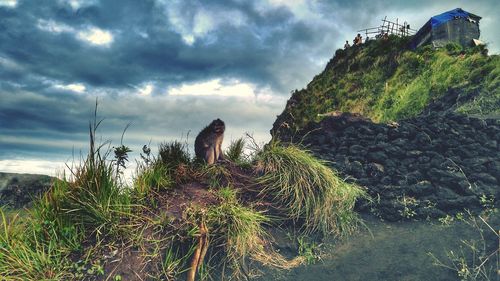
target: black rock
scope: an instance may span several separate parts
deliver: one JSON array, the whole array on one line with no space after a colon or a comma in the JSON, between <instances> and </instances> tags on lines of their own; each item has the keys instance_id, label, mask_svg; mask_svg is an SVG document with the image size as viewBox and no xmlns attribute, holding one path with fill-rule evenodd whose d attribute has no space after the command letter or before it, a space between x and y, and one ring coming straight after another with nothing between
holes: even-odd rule
<instances>
[{"instance_id":1,"label":"black rock","mask_svg":"<svg viewBox=\"0 0 500 281\"><path fill-rule=\"evenodd\" d=\"M349 151L351 154L362 155L366 154L366 148L360 145L352 145L349 149Z\"/></svg>"},{"instance_id":2,"label":"black rock","mask_svg":"<svg viewBox=\"0 0 500 281\"><path fill-rule=\"evenodd\" d=\"M369 163L367 166L367 174L374 177L382 175L385 171L384 166L378 163Z\"/></svg>"},{"instance_id":3,"label":"black rock","mask_svg":"<svg viewBox=\"0 0 500 281\"><path fill-rule=\"evenodd\" d=\"M387 159L388 157L384 152L380 151L375 151L377 152L372 152L368 153L367 157L368 161L380 163L384 163Z\"/></svg>"},{"instance_id":4,"label":"black rock","mask_svg":"<svg viewBox=\"0 0 500 281\"><path fill-rule=\"evenodd\" d=\"M486 173L478 173L470 176L470 180L473 181L480 181L486 184L496 185L498 183L497 179L493 176Z\"/></svg>"},{"instance_id":5,"label":"black rock","mask_svg":"<svg viewBox=\"0 0 500 281\"><path fill-rule=\"evenodd\" d=\"M413 184L408 187L409 193L410 195L414 196L418 195L419 196L425 196L430 194L433 193L434 190L434 186L428 181L420 181L419 183Z\"/></svg>"},{"instance_id":6,"label":"black rock","mask_svg":"<svg viewBox=\"0 0 500 281\"><path fill-rule=\"evenodd\" d=\"M481 119L473 118L470 123L474 128L479 129L483 129L487 128L488 125L486 121Z\"/></svg>"}]
</instances>

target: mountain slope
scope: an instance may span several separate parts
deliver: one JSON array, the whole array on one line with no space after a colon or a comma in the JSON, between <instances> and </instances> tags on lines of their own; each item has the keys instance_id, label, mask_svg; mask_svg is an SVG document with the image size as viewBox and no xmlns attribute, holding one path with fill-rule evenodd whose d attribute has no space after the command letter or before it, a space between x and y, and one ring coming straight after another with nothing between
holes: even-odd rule
<instances>
[{"instance_id":1,"label":"mountain slope","mask_svg":"<svg viewBox=\"0 0 500 281\"><path fill-rule=\"evenodd\" d=\"M392 37L388 40L370 41L359 47L352 47L346 50L338 50L323 72L315 77L304 89L294 91L283 112L276 121L273 128L274 133L281 127L290 128L294 131L301 128L310 121L318 121L329 112L336 111L360 113L376 122L392 121L417 116L429 104L453 93L455 98L444 108L468 114L495 116L500 116L500 59L498 55L486 56L487 50L482 47L465 49L453 43L440 50L435 50L428 46L413 51L406 48L409 39Z\"/></svg>"},{"instance_id":2,"label":"mountain slope","mask_svg":"<svg viewBox=\"0 0 500 281\"><path fill-rule=\"evenodd\" d=\"M358 210L373 213L387 220L401 220L413 218L436 218L469 210L479 210L491 203L500 202L500 117L500 59L498 55L488 56L482 47L463 49L459 46L452 44L438 50L426 47L412 51L405 48L409 42L402 38L393 37L386 41L371 41L360 47L352 47L347 50L338 50L323 72L315 77L306 89L294 92L285 109L275 122L272 132L276 138L283 142L299 143L327 162L344 177L366 189L374 201L358 205Z\"/></svg>"}]
</instances>

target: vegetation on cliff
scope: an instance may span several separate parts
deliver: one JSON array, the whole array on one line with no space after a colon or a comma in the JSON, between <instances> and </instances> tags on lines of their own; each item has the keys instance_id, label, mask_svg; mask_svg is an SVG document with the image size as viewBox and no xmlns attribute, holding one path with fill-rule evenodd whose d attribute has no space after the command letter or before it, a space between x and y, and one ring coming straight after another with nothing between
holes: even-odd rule
<instances>
[{"instance_id":1,"label":"vegetation on cliff","mask_svg":"<svg viewBox=\"0 0 500 281\"><path fill-rule=\"evenodd\" d=\"M360 113L377 122L393 121L418 115L432 102L453 93L455 98L450 105L453 109L463 113L479 115L500 115L500 57L496 55L488 56L485 47L465 48L452 43L441 49L434 49L430 46L422 47L414 51L408 49L408 39L393 36L388 40L371 40L361 46L352 47L346 50L337 50L323 72L315 77L304 89L294 91L284 111L278 118L274 126L275 131L280 126L286 126L295 129L301 128L310 121L318 121L324 116L333 111Z\"/></svg>"}]
</instances>

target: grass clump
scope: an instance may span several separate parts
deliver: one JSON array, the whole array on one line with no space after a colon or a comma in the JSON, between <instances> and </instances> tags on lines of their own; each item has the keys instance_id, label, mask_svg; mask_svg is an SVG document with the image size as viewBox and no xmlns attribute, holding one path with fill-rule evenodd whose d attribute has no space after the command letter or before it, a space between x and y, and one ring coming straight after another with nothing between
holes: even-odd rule
<instances>
[{"instance_id":1,"label":"grass clump","mask_svg":"<svg viewBox=\"0 0 500 281\"><path fill-rule=\"evenodd\" d=\"M353 210L356 199L365 196L365 192L358 186L346 183L334 171L327 167L325 162L317 159L308 152L293 145L283 146L275 142L267 146L257 157L258 170L263 174L257 180L262 187L261 194L272 198L272 202L277 204L279 208L285 212L287 217L294 221L304 221L304 231L309 232L318 231L326 235L332 233L338 235L352 230L358 219L356 214Z\"/></svg>"},{"instance_id":2,"label":"grass clump","mask_svg":"<svg viewBox=\"0 0 500 281\"><path fill-rule=\"evenodd\" d=\"M280 255L273 250L266 238L267 234L262 226L272 221L263 213L255 210L250 207L243 206L237 199L237 191L229 186L221 189L217 193L221 201L219 205L211 207L208 211L207 218L210 234L213 238L212 247L215 251L215 255L223 254L223 269L228 266L232 273L233 277L239 278L252 273L246 271L246 261L254 261L259 262L265 265L270 265L282 268L290 268L302 262L301 259L287 261ZM216 249L223 249L223 253L218 253Z\"/></svg>"},{"instance_id":3,"label":"grass clump","mask_svg":"<svg viewBox=\"0 0 500 281\"><path fill-rule=\"evenodd\" d=\"M232 184L233 179L231 172L225 165L218 163L211 165L203 165L201 168L201 174L207 183L209 187L214 188L220 188Z\"/></svg>"},{"instance_id":4,"label":"grass clump","mask_svg":"<svg viewBox=\"0 0 500 281\"><path fill-rule=\"evenodd\" d=\"M158 160L165 166L169 169L174 169L181 164L190 164L191 162L190 156L187 148L187 144L184 144L178 141L174 141L172 142L167 142L159 144Z\"/></svg>"},{"instance_id":5,"label":"grass clump","mask_svg":"<svg viewBox=\"0 0 500 281\"><path fill-rule=\"evenodd\" d=\"M230 263L235 264L233 261L237 261L253 255L262 248L262 237L264 237L264 231L261 224L268 223L270 220L262 213L241 205L236 198L236 191L229 187L219 189L218 194L221 200L220 205L210 208L208 215L209 226L214 230L214 232L220 234L221 241L217 242L221 245L225 245L226 258Z\"/></svg>"},{"instance_id":6,"label":"grass clump","mask_svg":"<svg viewBox=\"0 0 500 281\"><path fill-rule=\"evenodd\" d=\"M244 161L245 159L244 151L245 145L245 140L242 138L240 138L236 140L231 142L225 153L225 157L231 161L235 162L236 163L240 163Z\"/></svg>"},{"instance_id":7,"label":"grass clump","mask_svg":"<svg viewBox=\"0 0 500 281\"><path fill-rule=\"evenodd\" d=\"M96 132L100 123L95 121L90 127L90 146L87 158L77 166L71 168L71 179L64 184L57 185L47 194L49 202L55 212L54 215L59 216L63 220L69 220L73 224L83 229L90 230L98 235L105 233L114 234L120 233L122 218L130 213L130 194L126 189L122 189L118 177L115 175L114 162L109 160L110 150L103 145L96 146L95 141Z\"/></svg>"}]
</instances>

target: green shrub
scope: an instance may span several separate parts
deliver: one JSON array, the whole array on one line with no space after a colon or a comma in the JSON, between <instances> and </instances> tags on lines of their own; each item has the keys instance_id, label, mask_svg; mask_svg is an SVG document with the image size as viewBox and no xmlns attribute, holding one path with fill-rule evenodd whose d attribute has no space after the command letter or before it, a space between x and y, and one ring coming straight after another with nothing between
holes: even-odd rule
<instances>
[{"instance_id":1,"label":"green shrub","mask_svg":"<svg viewBox=\"0 0 500 281\"><path fill-rule=\"evenodd\" d=\"M445 49L448 53L448 54L452 55L456 55L460 54L463 50L463 48L460 44L456 43L452 42L454 43L449 43L445 45Z\"/></svg>"}]
</instances>

